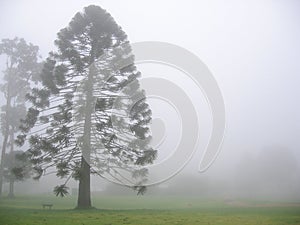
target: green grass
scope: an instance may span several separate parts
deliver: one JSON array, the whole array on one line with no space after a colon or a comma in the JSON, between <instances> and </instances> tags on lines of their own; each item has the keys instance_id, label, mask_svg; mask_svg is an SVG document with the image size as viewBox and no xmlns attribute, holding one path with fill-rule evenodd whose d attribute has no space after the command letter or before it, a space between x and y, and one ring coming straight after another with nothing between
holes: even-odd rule
<instances>
[{"instance_id":1,"label":"green grass","mask_svg":"<svg viewBox=\"0 0 300 225\"><path fill-rule=\"evenodd\" d=\"M194 225L198 224L225 225L282 225L286 224L295 225L300 225L300 207L276 204L261 204L255 205L252 201L250 205L236 206L229 206L220 201L212 201L188 197L174 197L144 196L140 197L132 196L93 196L93 205L98 209L88 210L72 210L76 202L76 197L56 198L51 195L44 196L26 196L9 199L4 198L0 199L0 225L54 225L88 225L109 224L113 225L122 224L136 224L141 225L148 224L155 225L170 224L175 225L183 224ZM41 204L45 202L54 203L53 210L43 210Z\"/></svg>"}]
</instances>

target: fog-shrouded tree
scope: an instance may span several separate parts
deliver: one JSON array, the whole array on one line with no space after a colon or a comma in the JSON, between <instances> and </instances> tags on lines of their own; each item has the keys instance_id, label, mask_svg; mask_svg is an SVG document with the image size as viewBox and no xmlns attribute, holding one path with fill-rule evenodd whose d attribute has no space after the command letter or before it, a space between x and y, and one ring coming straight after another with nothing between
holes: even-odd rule
<instances>
[{"instance_id":1,"label":"fog-shrouded tree","mask_svg":"<svg viewBox=\"0 0 300 225\"><path fill-rule=\"evenodd\" d=\"M14 150L16 151L11 151L4 156L3 171L3 175L5 179L9 184L9 192L8 197L13 198L14 196L14 182L20 181L24 181L24 180L29 178L31 173L31 165L27 158L28 157L24 157L24 152L19 150Z\"/></svg>"},{"instance_id":2,"label":"fog-shrouded tree","mask_svg":"<svg viewBox=\"0 0 300 225\"><path fill-rule=\"evenodd\" d=\"M109 13L97 6L92 5L84 8L83 12L77 13L66 28L60 30L56 42L57 50L50 53L44 65L41 75L42 85L38 88L34 88L31 93L27 96L32 105L21 125L24 134L18 136L18 144L22 144L27 140L30 146L28 151L37 179L46 174L55 172L57 176L63 179L64 183L54 188L55 194L63 196L68 193L67 182L71 177L79 181L79 186L77 208L91 208L90 174L94 174L118 183L122 183L135 189L141 194L146 190L142 183L146 180L147 170L144 165L152 163L156 156L156 152L150 145L150 139L149 124L151 120L151 110L146 102L145 93L140 87L138 80L140 73L134 64L134 57L131 52L131 48L126 35L113 19Z\"/></svg>"},{"instance_id":3,"label":"fog-shrouded tree","mask_svg":"<svg viewBox=\"0 0 300 225\"><path fill-rule=\"evenodd\" d=\"M20 121L21 118L25 117L26 113L25 96L30 90L31 84L37 81L41 63L38 62L38 53L39 47L26 42L23 38L16 38L12 39L3 39L0 43L0 55L4 56L4 60L5 64L2 79L0 86L0 90L3 94L6 103L1 108L1 129L3 137L0 170L0 195L2 194L3 174L3 169L4 157L6 153L7 147L9 147L9 151L13 153L15 144L14 140L19 131ZM12 179L10 186L13 187L13 181Z\"/></svg>"}]
</instances>

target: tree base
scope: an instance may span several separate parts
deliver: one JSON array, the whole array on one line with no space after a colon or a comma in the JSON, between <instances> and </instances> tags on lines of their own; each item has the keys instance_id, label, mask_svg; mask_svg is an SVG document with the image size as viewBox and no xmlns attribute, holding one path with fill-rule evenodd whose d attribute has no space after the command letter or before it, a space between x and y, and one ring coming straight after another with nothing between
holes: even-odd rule
<instances>
[{"instance_id":1,"label":"tree base","mask_svg":"<svg viewBox=\"0 0 300 225\"><path fill-rule=\"evenodd\" d=\"M12 199L16 197L15 196L13 193L9 193L8 196L8 198Z\"/></svg>"},{"instance_id":2,"label":"tree base","mask_svg":"<svg viewBox=\"0 0 300 225\"><path fill-rule=\"evenodd\" d=\"M90 206L77 206L73 209L76 210L89 210L98 209L96 207Z\"/></svg>"}]
</instances>

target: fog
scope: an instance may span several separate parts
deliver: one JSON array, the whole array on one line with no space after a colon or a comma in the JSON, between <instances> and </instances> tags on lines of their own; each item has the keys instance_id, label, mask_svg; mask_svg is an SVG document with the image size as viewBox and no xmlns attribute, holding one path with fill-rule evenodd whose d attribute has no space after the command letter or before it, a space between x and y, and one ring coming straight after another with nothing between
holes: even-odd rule
<instances>
[{"instance_id":1,"label":"fog","mask_svg":"<svg viewBox=\"0 0 300 225\"><path fill-rule=\"evenodd\" d=\"M149 187L146 195L188 195L211 198L234 199L238 198L257 199L265 199L279 201L300 201L300 108L299 103L300 91L299 87L300 83L300 20L299 16L300 4L297 0L282 1L269 0L263 1L223 1L219 0L207 1L139 1L135 0L127 1L75 1L1 0L0 5L0 38L22 37L27 41L39 46L41 57L45 59L49 51L53 50L57 32L66 26L75 14L89 4L99 5L110 13L127 34L130 42L157 41L175 44L195 54L209 69L216 80L223 95L226 114L226 130L220 153L210 168L202 174L198 172L199 163L209 139L212 125L208 102L206 104L204 94L183 77L180 71L155 64L137 65L144 78L154 76L171 80L184 90L191 100L197 112L200 126L200 139L195 154L181 171L164 182ZM150 101L156 120L152 130L155 144L159 150L158 163L164 161L172 152L180 138L178 117L170 108L159 107L160 102ZM58 181L53 175L43 178L39 181L28 181L16 184L16 193L46 193L51 192ZM121 186L115 185L93 176L92 190L104 194L136 194ZM72 181L69 186L77 189L77 183ZM4 61L1 57L1 68L4 68ZM5 102L2 97L1 106Z\"/></svg>"}]
</instances>

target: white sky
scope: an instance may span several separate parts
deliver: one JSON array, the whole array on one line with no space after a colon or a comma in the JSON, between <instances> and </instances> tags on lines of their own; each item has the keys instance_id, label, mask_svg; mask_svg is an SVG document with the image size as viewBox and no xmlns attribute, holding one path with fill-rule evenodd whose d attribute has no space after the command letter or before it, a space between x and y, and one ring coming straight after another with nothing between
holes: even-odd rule
<instances>
[{"instance_id":1,"label":"white sky","mask_svg":"<svg viewBox=\"0 0 300 225\"><path fill-rule=\"evenodd\" d=\"M51 1L31 0L0 0L0 38L12 38L16 36L20 37L39 46L44 59L49 51L53 49L53 43L59 30L67 25L76 12L80 11L89 4L96 4L107 10L127 34L131 42L146 41L163 41L176 44L187 49L195 54L209 67L219 84L224 96L227 114L227 131L223 149L220 156L219 163L228 163L229 158L238 159L237 155L242 155L244 150L259 151L262 147L272 145L287 146L299 156L300 146L300 109L299 105L300 89L300 21L299 17L300 3L295 0L285 0L243 1L233 0L225 1L219 0L205 1L187 0L183 1L171 0L158 1L118 0L91 1L85 0L67 1L55 0Z\"/></svg>"}]
</instances>

